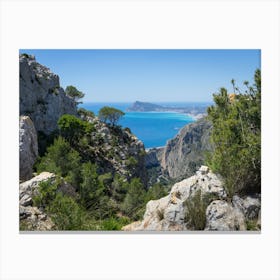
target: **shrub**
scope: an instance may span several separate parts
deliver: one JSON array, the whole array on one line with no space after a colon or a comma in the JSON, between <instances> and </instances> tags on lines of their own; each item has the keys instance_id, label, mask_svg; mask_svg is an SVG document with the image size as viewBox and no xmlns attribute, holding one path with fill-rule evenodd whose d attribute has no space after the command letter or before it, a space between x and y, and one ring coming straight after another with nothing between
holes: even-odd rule
<instances>
[{"instance_id":1,"label":"shrub","mask_svg":"<svg viewBox=\"0 0 280 280\"><path fill-rule=\"evenodd\" d=\"M39 208L45 208L54 200L56 196L59 183L57 179L55 183L50 180L47 181L44 181L39 184L38 193L37 195L33 196L33 198L32 198L35 205L36 206Z\"/></svg>"},{"instance_id":2,"label":"shrub","mask_svg":"<svg viewBox=\"0 0 280 280\"><path fill-rule=\"evenodd\" d=\"M111 197L119 203L123 201L129 188L129 184L126 179L118 174L117 173L114 177L114 179L111 185Z\"/></svg>"},{"instance_id":3,"label":"shrub","mask_svg":"<svg viewBox=\"0 0 280 280\"><path fill-rule=\"evenodd\" d=\"M138 163L137 159L135 157L131 156L127 159L126 164L128 168L134 168Z\"/></svg>"},{"instance_id":4,"label":"shrub","mask_svg":"<svg viewBox=\"0 0 280 280\"><path fill-rule=\"evenodd\" d=\"M87 110L83 108L79 108L78 111L77 110L79 116L84 117L89 117L94 118L95 116L94 112Z\"/></svg>"},{"instance_id":5,"label":"shrub","mask_svg":"<svg viewBox=\"0 0 280 280\"><path fill-rule=\"evenodd\" d=\"M143 186L139 178L133 178L130 183L128 189L128 191L123 202L122 207L123 212L133 219L135 220L140 219L143 213L143 209L145 200L145 191Z\"/></svg>"},{"instance_id":6,"label":"shrub","mask_svg":"<svg viewBox=\"0 0 280 280\"><path fill-rule=\"evenodd\" d=\"M55 223L57 229L60 230L80 230L82 229L87 217L85 212L77 203L74 199L68 196L65 196L60 193L58 193L52 203L50 204L49 211L51 213L51 217L52 221Z\"/></svg>"},{"instance_id":7,"label":"shrub","mask_svg":"<svg viewBox=\"0 0 280 280\"><path fill-rule=\"evenodd\" d=\"M161 184L157 183L148 189L145 200L147 202L151 200L156 200L161 198L167 195L168 193L166 186L162 186Z\"/></svg>"},{"instance_id":8,"label":"shrub","mask_svg":"<svg viewBox=\"0 0 280 280\"><path fill-rule=\"evenodd\" d=\"M103 220L101 224L101 230L121 230L122 227L130 223L130 219L123 217L119 218L111 217L110 218Z\"/></svg>"},{"instance_id":9,"label":"shrub","mask_svg":"<svg viewBox=\"0 0 280 280\"><path fill-rule=\"evenodd\" d=\"M206 223L206 209L209 203L209 202L206 198L201 195L201 190L198 190L194 195L189 197L184 203L184 205L186 208L185 217L185 221L189 227L195 230L204 230Z\"/></svg>"},{"instance_id":10,"label":"shrub","mask_svg":"<svg viewBox=\"0 0 280 280\"><path fill-rule=\"evenodd\" d=\"M58 119L58 124L60 131L61 136L62 136L72 145L76 145L79 141L79 139L86 135L90 135L91 131L92 133L94 129L94 125L86 121L82 121L82 120L72 115L64 114L66 115L61 116L59 120Z\"/></svg>"}]
</instances>

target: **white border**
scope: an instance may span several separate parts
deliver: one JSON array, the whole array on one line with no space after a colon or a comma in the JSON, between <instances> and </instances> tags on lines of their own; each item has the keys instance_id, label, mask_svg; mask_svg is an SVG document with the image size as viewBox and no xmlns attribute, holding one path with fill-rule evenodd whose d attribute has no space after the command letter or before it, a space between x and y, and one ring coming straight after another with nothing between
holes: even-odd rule
<instances>
[{"instance_id":1,"label":"white border","mask_svg":"<svg viewBox=\"0 0 280 280\"><path fill-rule=\"evenodd\" d=\"M1 1L1 120L1 191L0 198L1 216L0 273L1 279L196 279L280 279L279 241L280 237L279 224L280 220L279 213L279 91L279 2L267 0L251 1L105 1L7 1ZM258 235L189 235L95 235L56 234L42 235L23 235L18 233L18 62L18 52L20 48L190 48L251 48L262 49L262 79L263 83L262 118L262 154L263 166L262 195L262 233Z\"/></svg>"}]
</instances>

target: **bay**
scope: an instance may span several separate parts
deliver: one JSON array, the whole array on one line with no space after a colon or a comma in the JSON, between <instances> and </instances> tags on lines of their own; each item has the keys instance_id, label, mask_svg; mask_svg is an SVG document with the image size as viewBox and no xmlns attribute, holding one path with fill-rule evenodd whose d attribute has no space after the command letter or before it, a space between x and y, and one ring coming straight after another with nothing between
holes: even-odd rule
<instances>
[{"instance_id":1,"label":"bay","mask_svg":"<svg viewBox=\"0 0 280 280\"><path fill-rule=\"evenodd\" d=\"M79 106L88 110L94 112L97 116L99 111L102 107L107 106L113 107L121 110L125 112L125 116L121 119L119 123L121 126L130 128L133 134L145 144L145 148L149 148L165 146L167 141L172 138L178 133L181 128L187 124L195 121L192 117L186 114L179 113L173 112L126 112L126 109L131 106L131 103L85 103ZM181 103L177 103L173 105L176 107L180 107Z\"/></svg>"}]
</instances>

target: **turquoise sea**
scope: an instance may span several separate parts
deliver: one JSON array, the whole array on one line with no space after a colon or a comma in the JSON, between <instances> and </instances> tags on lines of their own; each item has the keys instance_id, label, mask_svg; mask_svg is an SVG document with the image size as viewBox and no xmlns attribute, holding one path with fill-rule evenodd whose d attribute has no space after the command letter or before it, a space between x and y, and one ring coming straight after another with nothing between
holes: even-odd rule
<instances>
[{"instance_id":1,"label":"turquoise sea","mask_svg":"<svg viewBox=\"0 0 280 280\"><path fill-rule=\"evenodd\" d=\"M185 114L173 112L126 112L126 109L131 106L131 103L84 103L79 106L82 107L93 112L97 115L100 108L104 106L109 106L117 108L125 112L125 116L120 120L119 124L125 127L129 127L134 134L143 142L146 148L165 146L167 141L175 136L181 128L187 124L195 121L193 118ZM181 107L184 103L168 103L168 105L172 105L175 107Z\"/></svg>"}]
</instances>

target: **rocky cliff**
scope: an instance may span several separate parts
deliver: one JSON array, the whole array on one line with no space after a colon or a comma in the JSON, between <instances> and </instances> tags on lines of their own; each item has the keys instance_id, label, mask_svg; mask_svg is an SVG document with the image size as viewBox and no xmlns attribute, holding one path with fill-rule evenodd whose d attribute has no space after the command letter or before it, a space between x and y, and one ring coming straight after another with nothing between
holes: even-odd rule
<instances>
[{"instance_id":1,"label":"rocky cliff","mask_svg":"<svg viewBox=\"0 0 280 280\"><path fill-rule=\"evenodd\" d=\"M22 116L20 117L19 126L19 148L20 170L20 180L23 181L30 179L32 177L33 167L34 162L35 164L36 159L38 156L38 148L37 133L35 129L34 125L30 118L27 116Z\"/></svg>"},{"instance_id":2,"label":"rocky cliff","mask_svg":"<svg viewBox=\"0 0 280 280\"><path fill-rule=\"evenodd\" d=\"M173 139L169 140L164 148L155 148L147 151L146 162L147 169L159 166L162 167L158 175L162 174L172 179L178 180L193 175L199 166L204 163L205 157L205 152L209 151L211 150L210 139L209 140L212 126L210 122L203 118L182 128L178 134Z\"/></svg>"},{"instance_id":3,"label":"rocky cliff","mask_svg":"<svg viewBox=\"0 0 280 280\"><path fill-rule=\"evenodd\" d=\"M120 127L107 125L108 124L102 122L96 117L82 116L82 119L94 124L95 129L91 136L89 148L83 151L79 151L82 153L84 152L83 157L97 164L99 173L110 173L113 175L117 173L129 179L133 177L139 177L144 185L147 185L147 172L145 166L145 151L143 143L134 135L130 131L129 129L124 129Z\"/></svg>"},{"instance_id":4,"label":"rocky cliff","mask_svg":"<svg viewBox=\"0 0 280 280\"><path fill-rule=\"evenodd\" d=\"M222 180L209 170L209 168L203 165L195 175L175 184L168 195L158 200L152 200L147 203L146 210L142 221L137 221L122 228L126 231L158 231L203 230L228 231L253 229L260 230L260 201L261 199L259 194L252 196L242 197L234 196L231 203L228 198Z\"/></svg>"},{"instance_id":5,"label":"rocky cliff","mask_svg":"<svg viewBox=\"0 0 280 280\"><path fill-rule=\"evenodd\" d=\"M30 55L23 54L19 56L20 91L20 115L29 116L33 122L37 131L42 132L47 135L54 131L57 127L57 122L60 116L67 114L77 115L76 102L65 94L64 90L60 86L58 75L54 74L46 67L36 62L35 57Z\"/></svg>"}]
</instances>

